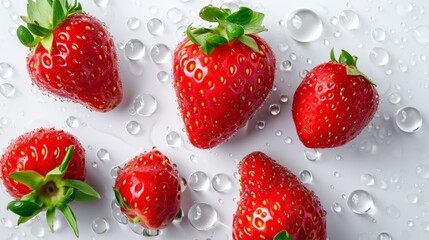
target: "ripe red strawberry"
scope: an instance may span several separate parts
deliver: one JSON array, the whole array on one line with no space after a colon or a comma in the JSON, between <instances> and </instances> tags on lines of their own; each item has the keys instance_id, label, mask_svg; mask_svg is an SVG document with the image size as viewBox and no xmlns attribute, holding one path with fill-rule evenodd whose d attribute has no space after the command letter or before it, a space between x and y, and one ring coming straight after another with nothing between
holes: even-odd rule
<instances>
[{"instance_id":1,"label":"ripe red strawberry","mask_svg":"<svg viewBox=\"0 0 429 240\"><path fill-rule=\"evenodd\" d=\"M27 58L27 66L29 74L34 83L43 90L63 99L71 100L83 104L89 109L104 112L110 111L122 101L122 84L119 78L118 63L116 51L113 40L103 23L82 11L80 3L70 4L64 0L28 0L28 17L22 17L28 28L21 26L17 29L17 34L21 42L26 46L30 47L31 51Z\"/></svg>"},{"instance_id":2,"label":"ripe red strawberry","mask_svg":"<svg viewBox=\"0 0 429 240\"><path fill-rule=\"evenodd\" d=\"M145 228L154 230L166 228L172 222L180 210L180 203L181 193L178 175L167 157L157 150L152 151L138 155L126 164L118 173L114 188L115 195L118 202L121 207L121 211L134 223L138 223Z\"/></svg>"},{"instance_id":3,"label":"ripe red strawberry","mask_svg":"<svg viewBox=\"0 0 429 240\"><path fill-rule=\"evenodd\" d=\"M78 232L76 219L71 209L68 205L71 201L92 201L100 198L100 195L92 188L84 182L86 174L85 161L85 151L77 139L73 136L61 130L40 128L24 134L11 142L2 156L0 161L1 177L8 193L16 200L9 203L8 209L19 215L18 224L23 223L31 219L44 209L47 209L46 215L49 227L53 232L53 226L56 208L62 212L77 236Z\"/></svg>"},{"instance_id":4,"label":"ripe red strawberry","mask_svg":"<svg viewBox=\"0 0 429 240\"><path fill-rule=\"evenodd\" d=\"M362 73L357 69L356 64L357 58L352 56L347 52L343 50L337 62L332 49L331 56L331 61L317 66L309 72L295 92L292 109L293 117L299 138L307 148L328 148L340 146L354 139L372 119L377 109L379 102L379 97L374 84Z\"/></svg>"},{"instance_id":5,"label":"ripe red strawberry","mask_svg":"<svg viewBox=\"0 0 429 240\"><path fill-rule=\"evenodd\" d=\"M210 5L201 9L200 16L206 21L219 23L215 29L188 27L187 37L176 49L174 55L174 85L181 115L185 124L190 143L199 148L212 148L227 140L239 130L263 103L272 89L274 80L276 59L267 43L255 34L267 30L261 25L264 18L263 14L244 7L233 13L228 9L220 9Z\"/></svg>"},{"instance_id":6,"label":"ripe red strawberry","mask_svg":"<svg viewBox=\"0 0 429 240\"><path fill-rule=\"evenodd\" d=\"M239 173L241 177L241 190L240 194L241 198L238 208L233 219L233 240L241 239L250 240L256 239L295 240L324 240L327 238L325 212L320 203L316 195L302 184L295 175L286 168L278 164L262 152L253 152L245 157L239 164Z\"/></svg>"}]
</instances>

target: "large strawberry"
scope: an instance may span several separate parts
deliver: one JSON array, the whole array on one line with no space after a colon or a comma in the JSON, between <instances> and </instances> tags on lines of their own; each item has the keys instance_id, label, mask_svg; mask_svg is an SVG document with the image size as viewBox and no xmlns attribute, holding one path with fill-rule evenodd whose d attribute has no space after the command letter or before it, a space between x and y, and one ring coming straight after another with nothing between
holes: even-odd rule
<instances>
[{"instance_id":1,"label":"large strawberry","mask_svg":"<svg viewBox=\"0 0 429 240\"><path fill-rule=\"evenodd\" d=\"M253 152L245 157L239 164L239 173L241 177L241 190L240 195L241 199L237 210L233 219L233 240L241 239L245 240L262 239L289 240L287 239L300 240L325 240L327 236L326 227L326 213L315 194L309 190L299 181L297 177L286 168L280 165L262 152Z\"/></svg>"},{"instance_id":2,"label":"large strawberry","mask_svg":"<svg viewBox=\"0 0 429 240\"><path fill-rule=\"evenodd\" d=\"M2 156L0 161L1 177L8 193L16 200L9 203L8 209L19 215L18 224L23 223L31 219L46 208L46 216L49 227L53 232L53 227L56 208L62 212L72 228L77 237L78 233L77 222L74 214L68 204L72 201L92 201L100 198L100 195L92 188L84 182L86 174L85 161L85 151L77 139L73 136L61 130L40 128L24 134L11 142Z\"/></svg>"},{"instance_id":3,"label":"large strawberry","mask_svg":"<svg viewBox=\"0 0 429 240\"><path fill-rule=\"evenodd\" d=\"M184 121L190 142L198 148L212 148L227 140L239 130L262 104L272 90L275 74L275 56L267 43L256 34L267 30L261 25L264 18L263 14L244 7L233 13L228 9L221 9L210 5L203 8L200 12L201 19L218 24L215 28L194 28L190 25L187 30L187 37L176 49L174 55L174 85L180 112Z\"/></svg>"},{"instance_id":4,"label":"large strawberry","mask_svg":"<svg viewBox=\"0 0 429 240\"><path fill-rule=\"evenodd\" d=\"M176 171L167 157L157 150L152 151L138 155L128 162L124 167L120 169L115 183L114 190L116 198L121 207L121 209L133 223L138 223L147 229L157 230L167 227L174 219L178 213L181 213L180 206L181 191L180 188L180 182Z\"/></svg>"},{"instance_id":5,"label":"large strawberry","mask_svg":"<svg viewBox=\"0 0 429 240\"><path fill-rule=\"evenodd\" d=\"M28 0L27 9L29 17L21 17L27 23L27 27L20 26L17 31L17 36L24 45L30 47L31 51L27 58L27 67L31 78L38 87L61 98L81 103L90 109L103 112L109 111L116 107L122 100L122 84L119 78L118 63L115 46L112 38L102 22L83 12L80 3L75 2L74 5L70 5L67 0Z\"/></svg>"},{"instance_id":6,"label":"large strawberry","mask_svg":"<svg viewBox=\"0 0 429 240\"><path fill-rule=\"evenodd\" d=\"M328 148L340 146L354 139L372 119L377 109L379 102L379 96L374 84L362 73L356 68L357 57L352 56L347 52L343 50L338 61L336 60L333 49L331 52L331 61L317 66L309 72L297 89L294 95L292 110L294 120L299 138L307 148Z\"/></svg>"}]
</instances>

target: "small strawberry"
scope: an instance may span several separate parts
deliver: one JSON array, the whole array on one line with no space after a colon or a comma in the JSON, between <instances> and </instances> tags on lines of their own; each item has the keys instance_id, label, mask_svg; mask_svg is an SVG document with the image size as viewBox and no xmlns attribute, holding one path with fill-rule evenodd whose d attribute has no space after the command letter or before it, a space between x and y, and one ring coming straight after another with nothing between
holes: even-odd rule
<instances>
[{"instance_id":1,"label":"small strawberry","mask_svg":"<svg viewBox=\"0 0 429 240\"><path fill-rule=\"evenodd\" d=\"M18 225L31 219L44 209L47 209L46 216L49 227L53 232L53 227L56 209L60 210L64 215L77 237L78 233L77 222L74 214L68 204L73 201L81 201L85 202L99 199L101 197L94 189L84 182L86 174L84 149L75 137L61 130L49 129L45 129L41 128L27 133L12 141L1 158L0 162L1 174L1 178L6 189L11 196L16 199L9 204L7 208L20 216L18 220Z\"/></svg>"},{"instance_id":2,"label":"small strawberry","mask_svg":"<svg viewBox=\"0 0 429 240\"><path fill-rule=\"evenodd\" d=\"M190 143L199 148L212 148L227 140L239 130L263 103L268 96L272 89L275 75L275 57L269 45L256 34L267 30L261 25L264 18L263 14L244 7L233 13L228 9L221 9L210 5L203 8L200 12L200 17L205 20L219 25L214 28L194 28L190 25L187 30L187 38L175 49L173 65L174 70L174 85L181 115L185 124Z\"/></svg>"},{"instance_id":3,"label":"small strawberry","mask_svg":"<svg viewBox=\"0 0 429 240\"><path fill-rule=\"evenodd\" d=\"M27 58L27 68L33 83L42 89L59 97L81 103L91 110L106 112L116 107L122 101L122 84L119 78L118 63L116 51L113 40L103 23L82 11L81 4L76 2L71 6L67 0L28 0L27 8L29 17L21 17L27 23L27 27L21 26L17 29L17 36L24 45L32 49Z\"/></svg>"},{"instance_id":4,"label":"small strawberry","mask_svg":"<svg viewBox=\"0 0 429 240\"><path fill-rule=\"evenodd\" d=\"M243 239L245 240L262 239L287 240L324 240L327 238L325 212L320 203L316 195L302 184L295 175L286 168L278 164L262 152L253 152L245 157L239 164L239 173L241 177L241 190L240 194L241 198L238 208L233 219L233 240Z\"/></svg>"},{"instance_id":5,"label":"small strawberry","mask_svg":"<svg viewBox=\"0 0 429 240\"><path fill-rule=\"evenodd\" d=\"M157 150L141 154L135 157L119 170L114 188L115 196L118 202L121 207L121 211L134 223L138 223L147 229L157 230L167 227L174 219L178 213L181 213L180 206L180 200L181 196L180 183L177 172L173 167L167 157Z\"/></svg>"},{"instance_id":6,"label":"small strawberry","mask_svg":"<svg viewBox=\"0 0 429 240\"><path fill-rule=\"evenodd\" d=\"M377 109L379 102L379 96L374 84L362 73L356 68L357 57L352 56L347 52L343 50L338 61L336 60L333 49L331 52L331 61L317 66L309 72L297 89L294 95L292 110L294 120L299 138L307 148L328 148L340 146L354 139L372 119Z\"/></svg>"}]
</instances>

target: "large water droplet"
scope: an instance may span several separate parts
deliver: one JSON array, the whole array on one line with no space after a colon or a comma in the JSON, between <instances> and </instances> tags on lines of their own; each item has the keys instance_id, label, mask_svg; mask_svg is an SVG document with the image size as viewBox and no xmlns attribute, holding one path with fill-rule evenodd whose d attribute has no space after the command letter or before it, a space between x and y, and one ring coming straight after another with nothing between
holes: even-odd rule
<instances>
[{"instance_id":1,"label":"large water droplet","mask_svg":"<svg viewBox=\"0 0 429 240\"><path fill-rule=\"evenodd\" d=\"M72 128L76 128L80 127L81 124L79 119L77 117L73 116L69 116L66 120L66 123L68 127Z\"/></svg>"},{"instance_id":2,"label":"large water droplet","mask_svg":"<svg viewBox=\"0 0 429 240\"><path fill-rule=\"evenodd\" d=\"M183 18L183 13L180 9L176 8L172 8L167 11L167 18L170 22L175 23L179 23Z\"/></svg>"},{"instance_id":3,"label":"large water droplet","mask_svg":"<svg viewBox=\"0 0 429 240\"><path fill-rule=\"evenodd\" d=\"M164 25L162 21L160 19L156 18L151 18L147 23L147 28L149 33L153 35L157 35L161 34L164 30Z\"/></svg>"},{"instance_id":4,"label":"large water droplet","mask_svg":"<svg viewBox=\"0 0 429 240\"><path fill-rule=\"evenodd\" d=\"M385 232L380 233L377 237L377 240L391 240L391 236L387 233Z\"/></svg>"},{"instance_id":5,"label":"large water droplet","mask_svg":"<svg viewBox=\"0 0 429 240\"><path fill-rule=\"evenodd\" d=\"M384 30L380 28L374 28L376 29L371 30L371 36L374 41L381 42L385 41L387 35L386 34L385 30Z\"/></svg>"},{"instance_id":6,"label":"large water droplet","mask_svg":"<svg viewBox=\"0 0 429 240\"><path fill-rule=\"evenodd\" d=\"M384 48L378 47L374 47L376 48L371 49L369 53L369 58L372 63L377 66L382 66L386 65L389 61L389 57L390 58L388 53Z\"/></svg>"},{"instance_id":7,"label":"large water droplet","mask_svg":"<svg viewBox=\"0 0 429 240\"><path fill-rule=\"evenodd\" d=\"M272 116L275 116L279 115L281 110L280 105L276 104L272 104L269 106L269 110Z\"/></svg>"},{"instance_id":8,"label":"large water droplet","mask_svg":"<svg viewBox=\"0 0 429 240\"><path fill-rule=\"evenodd\" d=\"M166 141L167 145L171 147L176 148L180 147L182 144L182 139L180 135L175 131L170 131L166 136Z\"/></svg>"},{"instance_id":9,"label":"large water droplet","mask_svg":"<svg viewBox=\"0 0 429 240\"><path fill-rule=\"evenodd\" d=\"M103 234L104 233L109 229L109 225L107 221L105 219L101 218L96 218L92 223L92 229L95 233L99 234Z\"/></svg>"},{"instance_id":10,"label":"large water droplet","mask_svg":"<svg viewBox=\"0 0 429 240\"><path fill-rule=\"evenodd\" d=\"M10 78L11 77L13 73L13 69L12 66L7 63L3 62L1 63L0 64L0 77L6 79L6 78Z\"/></svg>"},{"instance_id":11,"label":"large water droplet","mask_svg":"<svg viewBox=\"0 0 429 240\"><path fill-rule=\"evenodd\" d=\"M416 172L417 176L424 179L429 180L429 166L427 165L421 164L423 165L418 165L416 168Z\"/></svg>"},{"instance_id":12,"label":"large water droplet","mask_svg":"<svg viewBox=\"0 0 429 240\"><path fill-rule=\"evenodd\" d=\"M298 178L299 176L300 181L304 184L309 184L311 183L313 179L312 174L309 170L304 170L300 172Z\"/></svg>"},{"instance_id":13,"label":"large water droplet","mask_svg":"<svg viewBox=\"0 0 429 240\"><path fill-rule=\"evenodd\" d=\"M126 57L130 60L139 60L144 57L145 53L145 45L140 40L136 39L129 39L131 40L127 41L124 47L124 52Z\"/></svg>"},{"instance_id":14,"label":"large water droplet","mask_svg":"<svg viewBox=\"0 0 429 240\"><path fill-rule=\"evenodd\" d=\"M159 44L155 44L151 49L150 54L151 58L155 63L160 64L168 62L171 60L171 52L168 46L164 44L160 43Z\"/></svg>"},{"instance_id":15,"label":"large water droplet","mask_svg":"<svg viewBox=\"0 0 429 240\"><path fill-rule=\"evenodd\" d=\"M287 72L292 70L292 65L291 61L287 60L283 61L280 64L280 70L283 71Z\"/></svg>"},{"instance_id":16,"label":"large water droplet","mask_svg":"<svg viewBox=\"0 0 429 240\"><path fill-rule=\"evenodd\" d=\"M232 184L230 178L225 174L221 173L215 175L212 180L212 185L214 189L218 192L226 192L230 190Z\"/></svg>"},{"instance_id":17,"label":"large water droplet","mask_svg":"<svg viewBox=\"0 0 429 240\"><path fill-rule=\"evenodd\" d=\"M8 83L4 83L0 85L0 93L5 97L11 97L15 94L16 90L14 86L12 84Z\"/></svg>"},{"instance_id":18,"label":"large water droplet","mask_svg":"<svg viewBox=\"0 0 429 240\"><path fill-rule=\"evenodd\" d=\"M366 186L371 186L375 184L375 182L374 177L370 174L366 173L368 174L363 174L360 179L361 183L365 185Z\"/></svg>"},{"instance_id":19,"label":"large water droplet","mask_svg":"<svg viewBox=\"0 0 429 240\"><path fill-rule=\"evenodd\" d=\"M349 196L347 202L348 207L355 213L360 214L364 214L368 212L373 206L373 201L371 196L367 191L363 190L354 190Z\"/></svg>"},{"instance_id":20,"label":"large water droplet","mask_svg":"<svg viewBox=\"0 0 429 240\"><path fill-rule=\"evenodd\" d=\"M354 30L359 28L360 24L360 20L358 15L352 10L345 10L341 12L339 16L339 21L341 25L345 28L349 30Z\"/></svg>"},{"instance_id":21,"label":"large water droplet","mask_svg":"<svg viewBox=\"0 0 429 240\"><path fill-rule=\"evenodd\" d=\"M122 224L126 224L128 223L128 219L122 212L119 205L116 200L113 200L111 204L112 214L115 220L120 223Z\"/></svg>"},{"instance_id":22,"label":"large water droplet","mask_svg":"<svg viewBox=\"0 0 429 240\"><path fill-rule=\"evenodd\" d=\"M136 135L140 133L141 129L141 124L136 121L129 121L126 125L126 129L127 133L129 133L131 135Z\"/></svg>"},{"instance_id":23,"label":"large water droplet","mask_svg":"<svg viewBox=\"0 0 429 240\"><path fill-rule=\"evenodd\" d=\"M143 94L139 96L134 100L133 107L135 111L138 115L147 117L150 116L156 111L157 107L157 102L155 98L152 95L148 94Z\"/></svg>"},{"instance_id":24,"label":"large water droplet","mask_svg":"<svg viewBox=\"0 0 429 240\"><path fill-rule=\"evenodd\" d=\"M210 205L205 203L197 203L192 206L191 207L188 212L188 218L191 225L196 229L200 231L204 231L209 230L214 226L217 221L217 213L215 209Z\"/></svg>"},{"instance_id":25,"label":"large water droplet","mask_svg":"<svg viewBox=\"0 0 429 240\"><path fill-rule=\"evenodd\" d=\"M191 189L195 191L202 191L207 190L210 184L210 182L209 178L206 173L201 171L197 171L197 172L192 173L189 178L188 184Z\"/></svg>"},{"instance_id":26,"label":"large water droplet","mask_svg":"<svg viewBox=\"0 0 429 240\"><path fill-rule=\"evenodd\" d=\"M127 25L129 29L134 30L138 29L140 26L141 22L139 18L135 17L130 17L127 21Z\"/></svg>"},{"instance_id":27,"label":"large water droplet","mask_svg":"<svg viewBox=\"0 0 429 240\"><path fill-rule=\"evenodd\" d=\"M311 161L315 161L319 159L320 157L320 152L316 149L305 149L304 152L304 154L307 160Z\"/></svg>"},{"instance_id":28,"label":"large water droplet","mask_svg":"<svg viewBox=\"0 0 429 240\"><path fill-rule=\"evenodd\" d=\"M110 156L109 152L105 149L103 148L99 148L101 149L98 149L96 153L97 157L100 161L106 161L110 160Z\"/></svg>"},{"instance_id":29,"label":"large water droplet","mask_svg":"<svg viewBox=\"0 0 429 240\"><path fill-rule=\"evenodd\" d=\"M421 44L428 44L429 42L429 25L421 25L417 27L416 28L413 33L413 35L416 41Z\"/></svg>"},{"instance_id":30,"label":"large water droplet","mask_svg":"<svg viewBox=\"0 0 429 240\"><path fill-rule=\"evenodd\" d=\"M421 129L423 121L420 111L413 107L403 107L396 112L396 124L400 130L401 130L408 133L412 133L416 132Z\"/></svg>"},{"instance_id":31,"label":"large water droplet","mask_svg":"<svg viewBox=\"0 0 429 240\"><path fill-rule=\"evenodd\" d=\"M110 172L111 177L114 179L116 179L118 175L118 172L121 168L118 166L116 166L112 168Z\"/></svg>"},{"instance_id":32,"label":"large water droplet","mask_svg":"<svg viewBox=\"0 0 429 240\"><path fill-rule=\"evenodd\" d=\"M288 17L287 22L287 29L291 37L297 41L302 42L308 42L313 41L320 37L322 33L323 29L323 25L321 20L319 16L314 12L308 9L299 9L294 12Z\"/></svg>"}]
</instances>

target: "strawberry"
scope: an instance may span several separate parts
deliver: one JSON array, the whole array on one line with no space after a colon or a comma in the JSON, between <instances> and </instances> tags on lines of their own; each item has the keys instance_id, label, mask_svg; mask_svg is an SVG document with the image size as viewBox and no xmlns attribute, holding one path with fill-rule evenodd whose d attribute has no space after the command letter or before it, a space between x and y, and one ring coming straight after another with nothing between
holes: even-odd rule
<instances>
[{"instance_id":1,"label":"strawberry","mask_svg":"<svg viewBox=\"0 0 429 240\"><path fill-rule=\"evenodd\" d=\"M20 41L31 50L27 58L27 68L33 83L43 90L60 98L78 102L95 111L106 112L116 107L122 101L122 84L119 78L118 63L116 51L113 40L103 23L82 11L81 4L76 2L70 6L67 0L27 0L28 17L21 17L27 23L27 27L21 26L17 29L17 35Z\"/></svg>"},{"instance_id":2,"label":"strawberry","mask_svg":"<svg viewBox=\"0 0 429 240\"><path fill-rule=\"evenodd\" d=\"M121 207L121 211L134 223L138 223L147 229L157 230L167 227L174 219L178 213L181 213L180 206L181 191L179 178L176 171L167 157L157 150L152 151L138 155L128 162L124 167L119 170L114 188L115 197Z\"/></svg>"},{"instance_id":3,"label":"strawberry","mask_svg":"<svg viewBox=\"0 0 429 240\"><path fill-rule=\"evenodd\" d=\"M62 212L72 228L77 237L79 233L75 216L68 204L72 201L92 201L100 198L100 196L94 189L84 182L86 174L85 161L85 151L77 139L72 135L61 130L40 128L24 134L11 142L2 156L0 161L1 175L0 176L7 191L16 200L11 202L6 208L19 215L18 224L23 223L31 219L44 209L47 209L46 216L51 232L53 228L56 208Z\"/></svg>"},{"instance_id":4,"label":"strawberry","mask_svg":"<svg viewBox=\"0 0 429 240\"><path fill-rule=\"evenodd\" d=\"M199 148L212 148L227 140L239 130L263 103L268 96L272 89L275 75L275 66L276 62L274 54L268 44L256 34L267 30L261 25L264 18L263 14L244 7L233 13L228 9L221 9L210 5L201 9L200 16L206 21L218 23L217 28L194 28L190 25L187 30L187 38L175 49L173 65L174 69L174 85L180 112L185 125L189 140L195 146Z\"/></svg>"},{"instance_id":5,"label":"strawberry","mask_svg":"<svg viewBox=\"0 0 429 240\"><path fill-rule=\"evenodd\" d=\"M245 157L239 164L239 173L241 177L241 190L240 195L241 199L237 210L233 219L233 240L243 239L248 240L259 239L292 240L324 240L327 238L326 225L326 212L322 207L316 195L302 184L295 175L286 168L280 165L262 152L253 152Z\"/></svg>"},{"instance_id":6,"label":"strawberry","mask_svg":"<svg viewBox=\"0 0 429 240\"><path fill-rule=\"evenodd\" d=\"M292 110L294 122L300 139L306 147L313 148L330 148L343 145L355 138L372 119L376 112L379 102L379 96L374 84L362 73L356 68L357 57L352 56L347 52L342 50L339 61L336 60L333 49L331 52L331 61L317 66L309 72L297 89L294 95Z\"/></svg>"}]
</instances>

